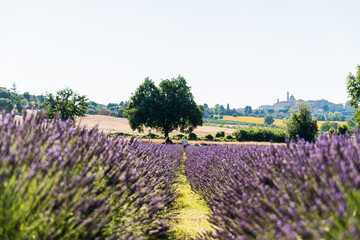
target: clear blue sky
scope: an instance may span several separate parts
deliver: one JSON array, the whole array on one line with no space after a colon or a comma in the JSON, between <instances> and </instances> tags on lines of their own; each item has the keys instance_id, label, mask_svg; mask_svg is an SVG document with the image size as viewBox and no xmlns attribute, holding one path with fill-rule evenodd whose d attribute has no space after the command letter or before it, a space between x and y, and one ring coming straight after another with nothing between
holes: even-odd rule
<instances>
[{"instance_id":1,"label":"clear blue sky","mask_svg":"<svg viewBox=\"0 0 360 240\"><path fill-rule=\"evenodd\" d=\"M0 86L10 88L15 81L19 92L28 91L33 94L54 92L65 87L69 87L95 101L101 103L118 102L128 99L146 76L158 83L162 79L177 77L179 73L186 78L198 104L206 103L212 106L218 103L232 107L257 106L276 102L277 97L284 101L288 90L297 98L307 100L326 99L336 103L343 103L347 100L346 85L346 76L360 64L360 0L307 0L303 1L279 0L217 0L184 0L180 1L158 0L149 1L141 0L128 1L114 0L95 1L87 0L55 0L32 1L5 0L0 2Z\"/></svg>"}]
</instances>

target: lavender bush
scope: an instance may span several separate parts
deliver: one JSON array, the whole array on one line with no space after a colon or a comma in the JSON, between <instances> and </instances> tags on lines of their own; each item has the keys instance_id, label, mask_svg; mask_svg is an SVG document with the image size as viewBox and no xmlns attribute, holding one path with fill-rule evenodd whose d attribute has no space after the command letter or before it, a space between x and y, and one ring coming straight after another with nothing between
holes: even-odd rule
<instances>
[{"instance_id":1,"label":"lavender bush","mask_svg":"<svg viewBox=\"0 0 360 240\"><path fill-rule=\"evenodd\" d=\"M360 138L358 134L354 139L347 136L320 136L314 144L303 141L291 142L284 146L214 146L200 147L188 146L187 151L187 158L185 162L185 171L192 188L201 193L212 211L210 218L215 230L198 237L204 239L360 239L360 217L359 213L360 205Z\"/></svg>"},{"instance_id":2,"label":"lavender bush","mask_svg":"<svg viewBox=\"0 0 360 240\"><path fill-rule=\"evenodd\" d=\"M59 120L47 120L42 112L31 115L24 113L22 121L16 121L14 116L3 112L0 125L0 239L157 239L167 234L173 209L171 205L176 196L172 187L176 180L175 173L181 162L182 152L181 148L164 146L145 143L132 139L118 138L99 133L97 129L76 128L72 123Z\"/></svg>"}]
</instances>

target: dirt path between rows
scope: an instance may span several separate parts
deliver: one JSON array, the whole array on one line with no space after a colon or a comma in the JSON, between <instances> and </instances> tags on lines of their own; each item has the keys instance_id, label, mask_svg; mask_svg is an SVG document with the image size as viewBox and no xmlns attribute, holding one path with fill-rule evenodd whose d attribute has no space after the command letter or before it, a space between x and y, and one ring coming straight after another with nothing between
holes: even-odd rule
<instances>
[{"instance_id":1,"label":"dirt path between rows","mask_svg":"<svg viewBox=\"0 0 360 240\"><path fill-rule=\"evenodd\" d=\"M189 181L188 181L184 171L184 162L186 158L186 152L183 155L182 163L178 171L178 175L179 183L176 190L178 196L175 200L174 204L177 206L179 213L177 220L171 231L176 239L185 239L183 240L193 239L197 235L209 231L213 230L212 226L208 220L211 211L203 199L200 194L194 192L191 188Z\"/></svg>"}]
</instances>

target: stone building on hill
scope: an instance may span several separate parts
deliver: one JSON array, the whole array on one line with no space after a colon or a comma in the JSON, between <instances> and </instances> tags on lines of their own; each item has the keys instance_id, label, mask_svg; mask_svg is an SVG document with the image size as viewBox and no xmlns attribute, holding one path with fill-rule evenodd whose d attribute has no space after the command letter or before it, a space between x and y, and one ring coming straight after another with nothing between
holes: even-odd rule
<instances>
[{"instance_id":1,"label":"stone building on hill","mask_svg":"<svg viewBox=\"0 0 360 240\"><path fill-rule=\"evenodd\" d=\"M279 112L281 110L285 110L296 107L296 102L297 102L292 93L290 97L289 94L289 92L287 92L287 100L285 101L279 101L279 98L275 104L274 104L272 109L276 110L275 111L275 112Z\"/></svg>"},{"instance_id":2,"label":"stone building on hill","mask_svg":"<svg viewBox=\"0 0 360 240\"><path fill-rule=\"evenodd\" d=\"M289 111L291 109L295 109L296 111L296 106L297 102L304 102L308 103L311 108L312 113L314 114L318 114L332 112L341 112L346 111L351 108L349 107L345 104L336 104L328 101L324 99L318 100L313 100L305 101L300 99L296 99L293 94L290 95L288 91L286 101L280 101L278 98L276 103L272 105L263 105L259 107L259 110L264 110L270 112L274 112L278 113L281 112L285 113Z\"/></svg>"},{"instance_id":3,"label":"stone building on hill","mask_svg":"<svg viewBox=\"0 0 360 240\"><path fill-rule=\"evenodd\" d=\"M259 110L272 110L276 112L278 112L290 109L290 108L294 108L296 107L296 103L297 101L293 95L292 93L290 97L290 95L288 91L287 94L287 100L285 101L280 101L278 98L276 103L272 105L263 105L259 107Z\"/></svg>"}]
</instances>

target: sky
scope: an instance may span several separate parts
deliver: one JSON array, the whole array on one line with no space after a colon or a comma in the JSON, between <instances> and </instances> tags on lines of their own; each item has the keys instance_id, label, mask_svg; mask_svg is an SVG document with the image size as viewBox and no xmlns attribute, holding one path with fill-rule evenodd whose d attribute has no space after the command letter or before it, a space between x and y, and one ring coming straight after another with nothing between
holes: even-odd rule
<instances>
[{"instance_id":1,"label":"sky","mask_svg":"<svg viewBox=\"0 0 360 240\"><path fill-rule=\"evenodd\" d=\"M16 82L18 92L35 94L54 93L59 90L68 87L98 103L118 103L129 99L139 85L149 76L157 85L162 79L170 79L182 75L187 81L198 104L206 103L211 107L218 103L222 105L230 104L230 108L240 108L249 105L255 108L262 105L275 103L277 99L285 100L287 90L298 99L310 100L325 99L335 103L345 103L348 99L346 88L346 76L351 72L355 73L356 66L360 64L360 0L305 0L301 1L289 0L184 0L180 1L160 0L134 0L130 1L114 0L95 1L91 0L0 0L0 86L9 88Z\"/></svg>"}]
</instances>

